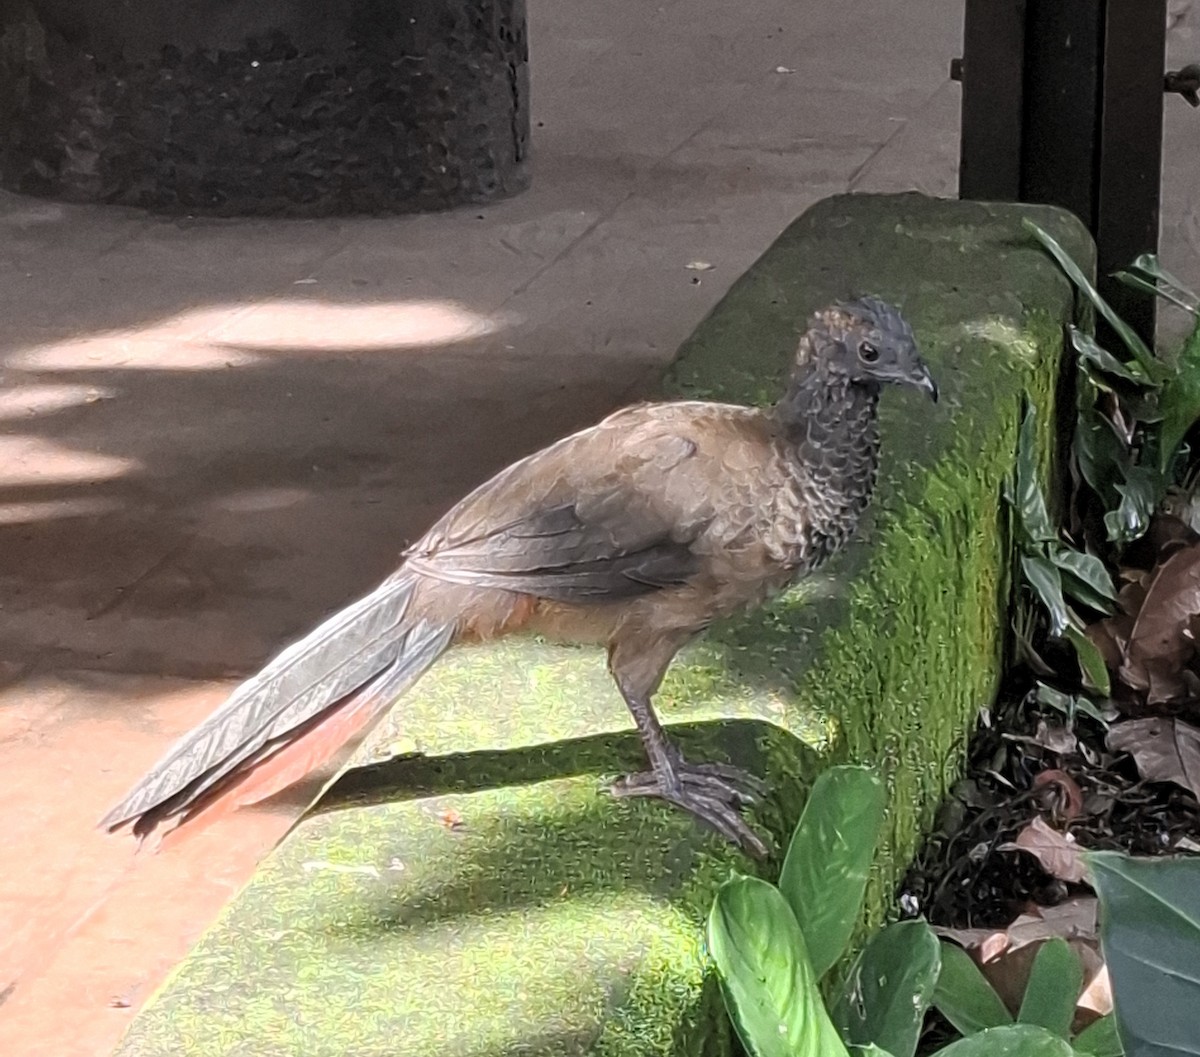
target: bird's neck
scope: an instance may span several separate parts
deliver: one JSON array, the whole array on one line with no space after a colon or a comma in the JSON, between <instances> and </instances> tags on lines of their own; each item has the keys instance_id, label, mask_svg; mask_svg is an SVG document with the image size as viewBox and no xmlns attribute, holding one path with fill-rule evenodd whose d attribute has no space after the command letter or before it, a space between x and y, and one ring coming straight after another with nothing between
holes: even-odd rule
<instances>
[{"instance_id":1,"label":"bird's neck","mask_svg":"<svg viewBox=\"0 0 1200 1057\"><path fill-rule=\"evenodd\" d=\"M877 423L878 385L853 382L843 374L832 372L819 363L799 363L782 398L774 407L773 414L790 455L818 494L823 497L824 518L839 525L855 522L865 508L875 484L879 452L879 436Z\"/></svg>"},{"instance_id":2,"label":"bird's neck","mask_svg":"<svg viewBox=\"0 0 1200 1057\"><path fill-rule=\"evenodd\" d=\"M846 445L860 447L869 437L877 448L877 408L880 390L878 384L853 382L845 375L830 371L823 365L797 365L782 397L772 410L775 418L792 443L828 449L831 453Z\"/></svg>"}]
</instances>

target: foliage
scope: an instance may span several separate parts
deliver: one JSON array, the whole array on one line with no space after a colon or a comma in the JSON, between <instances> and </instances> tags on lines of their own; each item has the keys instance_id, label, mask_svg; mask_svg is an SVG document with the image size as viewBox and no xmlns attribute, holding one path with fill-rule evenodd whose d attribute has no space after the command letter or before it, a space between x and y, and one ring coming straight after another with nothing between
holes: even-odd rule
<instances>
[{"instance_id":1,"label":"foliage","mask_svg":"<svg viewBox=\"0 0 1200 1057\"><path fill-rule=\"evenodd\" d=\"M1196 970L1200 962L1200 858L1138 859L1111 852L1096 852L1086 855L1101 906L1101 944L1112 979L1117 1028L1129 1057L1183 1057L1200 1054L1200 982ZM1083 1051L1099 1055L1112 1049Z\"/></svg>"},{"instance_id":2,"label":"foliage","mask_svg":"<svg viewBox=\"0 0 1200 1057\"><path fill-rule=\"evenodd\" d=\"M1195 682L1186 669L1196 656L1190 624L1199 588L1192 569L1200 567L1200 520L1192 503L1196 460L1188 437L1200 420L1200 297L1189 291L1150 254L1142 255L1116 277L1138 290L1156 295L1192 314L1197 319L1192 334L1177 353L1154 352L1109 306L1079 267L1047 232L1027 219L1026 226L1106 320L1125 347L1119 355L1101 346L1093 336L1071 326L1070 342L1077 355L1077 402L1069 464L1076 488L1066 517L1075 539L1069 539L1050 516L1037 471L1034 412L1030 408L1022 427L1015 479L1007 497L1015 513L1022 579L1047 616L1051 651L1069 645L1080 671L1069 692L1039 683L1038 699L1073 716L1080 710L1102 721L1109 703L1121 709L1165 702ZM1038 651L1028 618L1014 621L1022 654L1040 676L1057 674ZM1187 508L1190 515L1169 525L1163 512L1171 499ZM1141 547L1143 564L1130 568L1125 557L1155 527Z\"/></svg>"},{"instance_id":3,"label":"foliage","mask_svg":"<svg viewBox=\"0 0 1200 1057\"><path fill-rule=\"evenodd\" d=\"M1134 288L1157 295L1191 313L1198 320L1192 334L1177 357L1155 353L1113 310L1062 247L1039 226L1027 219L1025 224L1117 334L1131 358L1125 358L1101 347L1093 337L1071 326L1070 341L1078 356L1077 418L1071 456L1076 476L1089 488L1101 508L1108 541L1120 544L1141 538L1169 485L1179 482L1188 461L1187 435L1200 418L1200 300L1160 265L1153 254L1144 254L1116 277Z\"/></svg>"},{"instance_id":4,"label":"foliage","mask_svg":"<svg viewBox=\"0 0 1200 1057\"><path fill-rule=\"evenodd\" d=\"M850 930L834 920L839 912L854 920L861 907L865 863L876 845L883 822L880 782L866 768L837 766L816 782L789 848L784 889L754 877L734 876L718 890L708 922L708 948L719 973L727 1009L748 1053L760 1057L914 1057L929 1008L934 1005L965 1037L938 1052L946 1057L996 1057L1006 1054L1054 1057L1076 1053L1115 1057L1122 1053L1111 1015L1096 1022L1075 1038L1076 1049L1068 1041L1083 971L1064 941L1052 938L1039 948L1020 1009L1014 1018L965 950L936 938L925 921L896 922L875 934L858 955L827 1008L819 986L821 978L810 955L813 945L801 922L811 923L816 941L835 960L843 954ZM856 898L847 901L841 888L853 889ZM815 860L800 869L801 853Z\"/></svg>"},{"instance_id":5,"label":"foliage","mask_svg":"<svg viewBox=\"0 0 1200 1057\"><path fill-rule=\"evenodd\" d=\"M822 773L815 782L789 846L778 884L804 935L813 970L819 980L843 955L860 910L877 841L882 828L886 803L884 785L866 770L837 766Z\"/></svg>"}]
</instances>

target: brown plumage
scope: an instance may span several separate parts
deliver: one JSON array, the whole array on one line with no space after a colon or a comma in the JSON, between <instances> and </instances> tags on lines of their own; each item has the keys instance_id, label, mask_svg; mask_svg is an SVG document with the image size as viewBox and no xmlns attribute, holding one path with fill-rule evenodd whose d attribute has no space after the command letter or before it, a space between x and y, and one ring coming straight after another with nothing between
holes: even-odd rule
<instances>
[{"instance_id":1,"label":"brown plumage","mask_svg":"<svg viewBox=\"0 0 1200 1057\"><path fill-rule=\"evenodd\" d=\"M526 630L564 641L606 643L611 673L636 722L651 770L618 781L614 794L658 796L690 811L754 855L767 850L739 811L763 789L760 781L726 765L690 763L665 737L650 702L676 652L716 619L753 607L821 563L851 536L874 488L879 444L875 409L883 383L909 384L937 395L909 328L896 309L871 297L818 312L801 338L788 388L775 407L763 409L704 402L646 404L627 408L510 466L463 499L406 552L403 565L381 586L282 653L177 745L100 824L113 830L131 821L136 834L267 796L356 746L397 697L451 645Z\"/></svg>"}]
</instances>

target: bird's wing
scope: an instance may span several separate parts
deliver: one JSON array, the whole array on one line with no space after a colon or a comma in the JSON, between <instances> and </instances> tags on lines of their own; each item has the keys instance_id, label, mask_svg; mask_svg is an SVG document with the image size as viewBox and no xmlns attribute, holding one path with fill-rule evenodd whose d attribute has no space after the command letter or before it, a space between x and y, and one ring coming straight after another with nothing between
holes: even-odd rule
<instances>
[{"instance_id":1,"label":"bird's wing","mask_svg":"<svg viewBox=\"0 0 1200 1057\"><path fill-rule=\"evenodd\" d=\"M697 444L677 422L661 421L644 409L631 409L520 461L466 497L409 550L409 566L426 575L456 583L501 588L564 602L619 600L685 582L696 573L699 561L689 546L712 517L705 495L695 494L685 511L666 499L665 480L696 456Z\"/></svg>"}]
</instances>

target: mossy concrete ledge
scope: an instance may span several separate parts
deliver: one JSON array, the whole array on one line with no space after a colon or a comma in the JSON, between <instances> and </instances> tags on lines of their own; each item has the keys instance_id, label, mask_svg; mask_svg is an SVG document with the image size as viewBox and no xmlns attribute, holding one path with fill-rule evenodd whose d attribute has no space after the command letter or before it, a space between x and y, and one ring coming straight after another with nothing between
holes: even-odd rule
<instances>
[{"instance_id":1,"label":"mossy concrete ledge","mask_svg":"<svg viewBox=\"0 0 1200 1057\"><path fill-rule=\"evenodd\" d=\"M474 1057L722 1055L731 1047L702 957L701 924L716 883L749 864L675 810L648 801L615 801L601 794L605 780L640 759L623 706L608 682L601 653L531 642L465 650L447 659L405 700L348 773L273 854L132 1025L120 1057ZM969 723L992 698L999 678L1010 545L1001 487L1012 466L1021 406L1031 400L1050 434L1064 323L1074 316L1073 290L1021 229L1021 216L1031 215L1081 259L1090 260L1088 235L1070 215L1046 208L975 204L907 196L840 196L814 205L744 275L684 347L664 383L668 395L762 402L773 400L806 316L830 300L870 291L903 305L942 391L936 408L914 392L888 391L883 401L884 458L878 495L861 537L825 574L780 598L769 610L715 629L677 664L659 698L663 714L698 754L734 759L768 774L777 792L754 818L781 838L790 830L815 770L841 760L866 761L888 779L892 808L864 925L875 924L960 760Z\"/></svg>"}]
</instances>

